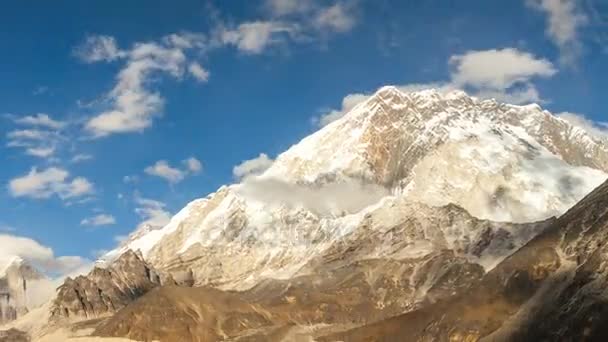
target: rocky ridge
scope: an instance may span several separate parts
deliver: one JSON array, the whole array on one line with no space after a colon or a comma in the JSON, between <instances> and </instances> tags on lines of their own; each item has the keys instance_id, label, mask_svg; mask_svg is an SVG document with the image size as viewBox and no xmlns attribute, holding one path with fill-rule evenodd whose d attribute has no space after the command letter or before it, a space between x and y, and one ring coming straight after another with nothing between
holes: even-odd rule
<instances>
[{"instance_id":1,"label":"rocky ridge","mask_svg":"<svg viewBox=\"0 0 608 342\"><path fill-rule=\"evenodd\" d=\"M122 255L107 268L94 268L89 274L67 279L58 289L50 310L50 321L93 319L111 315L154 288L163 285L175 284L174 280L169 276L158 272L144 261L141 256L131 250Z\"/></svg>"}]
</instances>

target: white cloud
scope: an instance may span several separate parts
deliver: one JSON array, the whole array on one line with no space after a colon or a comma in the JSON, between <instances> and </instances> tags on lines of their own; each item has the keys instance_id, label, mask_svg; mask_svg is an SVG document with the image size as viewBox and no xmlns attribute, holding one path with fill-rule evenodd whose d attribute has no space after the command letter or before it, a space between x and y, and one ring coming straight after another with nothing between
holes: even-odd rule
<instances>
[{"instance_id":1,"label":"white cloud","mask_svg":"<svg viewBox=\"0 0 608 342\"><path fill-rule=\"evenodd\" d=\"M201 82L207 82L209 78L210 73L198 63L194 62L189 65L188 70L191 75L196 79Z\"/></svg>"},{"instance_id":2,"label":"white cloud","mask_svg":"<svg viewBox=\"0 0 608 342\"><path fill-rule=\"evenodd\" d=\"M273 162L265 153L261 153L257 158L246 160L241 163L233 168L233 175L238 179L261 174L271 166Z\"/></svg>"},{"instance_id":3,"label":"white cloud","mask_svg":"<svg viewBox=\"0 0 608 342\"><path fill-rule=\"evenodd\" d=\"M495 49L480 51L470 51L462 55L455 55L450 58L449 63L454 69L451 78L453 83L458 86L469 86L479 89L486 89L505 90L519 83L523 83L527 82L534 77L548 77L552 76L557 72L552 63L545 59L540 59L529 53L520 51L513 48L506 48L499 50Z\"/></svg>"},{"instance_id":4,"label":"white cloud","mask_svg":"<svg viewBox=\"0 0 608 342\"><path fill-rule=\"evenodd\" d=\"M355 94L350 94L343 98L341 109L331 110L329 112L318 117L313 118L313 122L317 124L322 127L342 117L360 103L366 100L369 96L368 94L354 93Z\"/></svg>"},{"instance_id":5,"label":"white cloud","mask_svg":"<svg viewBox=\"0 0 608 342\"><path fill-rule=\"evenodd\" d=\"M96 36L90 36L86 38L83 44L74 49L75 56L87 63L93 63L103 61L109 62L125 57L128 53L118 48L114 37L103 35L98 35Z\"/></svg>"},{"instance_id":6,"label":"white cloud","mask_svg":"<svg viewBox=\"0 0 608 342\"><path fill-rule=\"evenodd\" d=\"M493 98L499 101L514 104L523 104L543 101L537 89L532 81L537 78L547 78L553 76L557 71L551 62L545 59L536 57L532 54L511 48L506 48L499 50L469 51L464 54L452 56L449 60L451 68L449 80L429 83L404 84L397 87L404 92L413 92L433 88L443 92L463 89L474 96L485 99ZM343 98L341 108L332 110L318 117L313 118L313 122L322 127L340 118L357 105L367 99L372 93L352 93Z\"/></svg>"},{"instance_id":7,"label":"white cloud","mask_svg":"<svg viewBox=\"0 0 608 342\"><path fill-rule=\"evenodd\" d=\"M326 35L333 33L341 33L350 31L357 23L355 12L357 2L349 0L345 1L338 1L328 6L323 6L310 0L267 0L264 5L269 10L273 17L285 20L285 17L289 17L290 23L294 24L310 33L319 33Z\"/></svg>"},{"instance_id":8,"label":"white cloud","mask_svg":"<svg viewBox=\"0 0 608 342\"><path fill-rule=\"evenodd\" d=\"M87 272L91 269L93 263L89 260L78 256L55 256L52 249L30 238L6 234L0 234L0 268L0 272L13 261L19 258L26 260L35 268L48 276L54 277L54 279L43 279L28 282L28 303L33 307L41 305L48 301L55 293L55 289L62 283L66 276L71 276Z\"/></svg>"},{"instance_id":9,"label":"white cloud","mask_svg":"<svg viewBox=\"0 0 608 342\"><path fill-rule=\"evenodd\" d=\"M266 47L283 42L285 35L292 35L296 33L298 29L294 24L277 21L254 21L242 23L235 28L228 28L221 26L216 30L215 35L221 45L234 45L238 50L247 54L259 54L263 52Z\"/></svg>"},{"instance_id":10,"label":"white cloud","mask_svg":"<svg viewBox=\"0 0 608 342\"><path fill-rule=\"evenodd\" d=\"M53 258L53 252L50 247L44 246L33 240L28 238L4 234L0 234L0 244L3 248L0 251L0 258L7 259L16 256L33 261L45 261Z\"/></svg>"},{"instance_id":11,"label":"white cloud","mask_svg":"<svg viewBox=\"0 0 608 342\"><path fill-rule=\"evenodd\" d=\"M116 223L116 219L111 215L105 214L100 214L95 216L83 219L80 224L82 225L91 226L97 226L112 225Z\"/></svg>"},{"instance_id":12,"label":"white cloud","mask_svg":"<svg viewBox=\"0 0 608 342\"><path fill-rule=\"evenodd\" d=\"M389 194L386 188L373 184L365 184L355 180L342 183L333 183L324 185L320 187L289 183L276 179L259 179L255 176L246 179L238 190L241 195L250 199L280 206L303 207L320 215L341 215L347 213L355 213L370 205L376 203L382 198Z\"/></svg>"},{"instance_id":13,"label":"white cloud","mask_svg":"<svg viewBox=\"0 0 608 342\"><path fill-rule=\"evenodd\" d=\"M313 2L310 0L266 0L266 7L270 10L273 15L278 16L288 15L296 13L300 13L305 12L309 10L313 7Z\"/></svg>"},{"instance_id":14,"label":"white cloud","mask_svg":"<svg viewBox=\"0 0 608 342\"><path fill-rule=\"evenodd\" d=\"M150 199L142 198L136 195L135 202L138 206L134 211L142 218L142 222L137 227L147 226L160 227L164 226L170 221L171 217L171 213L166 210L166 205L162 202Z\"/></svg>"},{"instance_id":15,"label":"white cloud","mask_svg":"<svg viewBox=\"0 0 608 342\"><path fill-rule=\"evenodd\" d=\"M7 133L7 138L14 141L22 139L25 140L37 140L41 141L48 140L53 134L53 132L46 131L35 129L24 129L20 130L14 130Z\"/></svg>"},{"instance_id":16,"label":"white cloud","mask_svg":"<svg viewBox=\"0 0 608 342\"><path fill-rule=\"evenodd\" d=\"M39 126L48 128L53 129L59 129L64 127L68 123L52 119L48 114L40 113L35 115L31 115L15 118L14 121L18 124L33 126Z\"/></svg>"},{"instance_id":17,"label":"white cloud","mask_svg":"<svg viewBox=\"0 0 608 342\"><path fill-rule=\"evenodd\" d=\"M3 246L0 250L0 263L9 261L16 256L26 260L38 267L44 272L48 272L64 274L74 270L89 262L88 260L75 256L64 256L56 257L52 249L30 238L6 234L0 234L0 246Z\"/></svg>"},{"instance_id":18,"label":"white cloud","mask_svg":"<svg viewBox=\"0 0 608 342\"><path fill-rule=\"evenodd\" d=\"M39 147L35 148L27 148L26 150L26 154L42 158L47 158L54 154L55 152L55 148L53 147L43 148L45 147Z\"/></svg>"},{"instance_id":19,"label":"white cloud","mask_svg":"<svg viewBox=\"0 0 608 342\"><path fill-rule=\"evenodd\" d=\"M88 154L77 154L72 157L71 160L72 163L77 163L85 161L92 160L93 158L93 156Z\"/></svg>"},{"instance_id":20,"label":"white cloud","mask_svg":"<svg viewBox=\"0 0 608 342\"><path fill-rule=\"evenodd\" d=\"M588 132L590 134L598 138L603 139L608 139L608 122L596 122L587 118L584 115L575 113L567 112L557 113L556 116L568 122L574 126L581 128Z\"/></svg>"},{"instance_id":21,"label":"white cloud","mask_svg":"<svg viewBox=\"0 0 608 342\"><path fill-rule=\"evenodd\" d=\"M181 170L170 166L168 162L164 160L159 160L153 165L148 167L144 170L147 174L163 178L172 183L177 183L181 181L185 178L185 173Z\"/></svg>"},{"instance_id":22,"label":"white cloud","mask_svg":"<svg viewBox=\"0 0 608 342\"><path fill-rule=\"evenodd\" d=\"M185 179L187 175L199 174L203 167L201 162L194 157L191 157L182 161L183 165L182 169L170 165L168 161L164 160L160 160L150 166L145 168L144 172L147 174L163 178L173 184L178 183ZM129 176L125 177L125 182L133 181Z\"/></svg>"},{"instance_id":23,"label":"white cloud","mask_svg":"<svg viewBox=\"0 0 608 342\"><path fill-rule=\"evenodd\" d=\"M189 171L193 173L199 173L202 169L202 164L199 160L194 157L191 157L183 161L185 162L188 171Z\"/></svg>"},{"instance_id":24,"label":"white cloud","mask_svg":"<svg viewBox=\"0 0 608 342\"><path fill-rule=\"evenodd\" d=\"M578 35L580 28L588 22L587 16L579 9L577 0L527 0L527 6L543 12L547 15L547 27L546 32L549 37L559 48L561 52L561 62L567 65L571 65L576 62L581 52L582 47L580 42L580 38Z\"/></svg>"},{"instance_id":25,"label":"white cloud","mask_svg":"<svg viewBox=\"0 0 608 342\"><path fill-rule=\"evenodd\" d=\"M11 195L15 197L26 197L40 199L48 198L54 195L56 195L62 199L69 199L91 194L94 192L93 184L83 177L70 178L68 170L52 167L40 172L35 168L32 168L28 174L11 180L8 187Z\"/></svg>"},{"instance_id":26,"label":"white cloud","mask_svg":"<svg viewBox=\"0 0 608 342\"><path fill-rule=\"evenodd\" d=\"M43 158L49 158L54 155L59 145L67 140L60 131L69 124L66 122L55 120L46 114L38 113L40 114L19 117L12 115L7 116L16 124L27 127L12 130L7 133L7 147L23 148L26 154L31 156Z\"/></svg>"},{"instance_id":27,"label":"white cloud","mask_svg":"<svg viewBox=\"0 0 608 342\"><path fill-rule=\"evenodd\" d=\"M321 8L314 19L314 26L321 31L342 32L350 31L356 25L356 19L352 12L352 7L344 3L337 3L329 7Z\"/></svg>"},{"instance_id":28,"label":"white cloud","mask_svg":"<svg viewBox=\"0 0 608 342\"><path fill-rule=\"evenodd\" d=\"M187 50L202 47L202 36L194 34L174 34L163 38L160 43L152 42L135 44L131 50L125 52L126 65L119 73L117 77L117 83L107 96L110 105L109 109L92 118L86 123L85 128L97 138L111 134L141 131L152 125L154 118L161 115L164 104L164 100L160 94L150 88L152 77L156 74L164 74L180 80L187 69L188 63ZM198 76L202 76L199 71Z\"/></svg>"}]
</instances>

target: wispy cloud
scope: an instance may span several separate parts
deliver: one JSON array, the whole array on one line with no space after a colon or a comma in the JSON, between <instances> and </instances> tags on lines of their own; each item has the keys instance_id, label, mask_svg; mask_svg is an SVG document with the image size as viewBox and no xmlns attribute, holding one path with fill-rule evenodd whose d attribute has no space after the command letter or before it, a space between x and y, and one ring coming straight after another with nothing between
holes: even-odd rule
<instances>
[{"instance_id":1,"label":"wispy cloud","mask_svg":"<svg viewBox=\"0 0 608 342\"><path fill-rule=\"evenodd\" d=\"M115 37L104 35L94 35L92 36L88 36L83 43L74 49L74 55L84 62L89 63L101 62L102 61L109 62L126 57L127 52L120 49L117 45Z\"/></svg>"},{"instance_id":2,"label":"wispy cloud","mask_svg":"<svg viewBox=\"0 0 608 342\"><path fill-rule=\"evenodd\" d=\"M114 216L106 214L100 214L87 218L83 219L80 224L84 226L100 226L113 225L117 222Z\"/></svg>"},{"instance_id":3,"label":"wispy cloud","mask_svg":"<svg viewBox=\"0 0 608 342\"><path fill-rule=\"evenodd\" d=\"M137 206L135 210L136 214L140 216L142 220L138 226L138 228L142 226L146 226L160 227L165 225L169 222L171 218L171 214L166 208L166 204L162 202L155 200L139 197L141 196L136 195L135 202Z\"/></svg>"},{"instance_id":4,"label":"wispy cloud","mask_svg":"<svg viewBox=\"0 0 608 342\"><path fill-rule=\"evenodd\" d=\"M16 117L14 121L19 124L33 126L37 126L44 127L52 129L59 129L65 127L68 123L52 119L48 114L43 113L39 113L34 115L29 115L21 117Z\"/></svg>"},{"instance_id":5,"label":"wispy cloud","mask_svg":"<svg viewBox=\"0 0 608 342\"><path fill-rule=\"evenodd\" d=\"M203 67L197 62L191 62L188 68L189 73L197 80L201 82L207 82L209 79L210 74L208 70L207 70Z\"/></svg>"},{"instance_id":6,"label":"wispy cloud","mask_svg":"<svg viewBox=\"0 0 608 342\"><path fill-rule=\"evenodd\" d=\"M558 47L561 53L561 63L568 65L574 65L577 61L582 51L582 46L579 34L581 27L588 23L588 17L581 11L578 0L527 0L526 3L529 7L543 12L547 17L547 27L546 31L547 35Z\"/></svg>"},{"instance_id":7,"label":"wispy cloud","mask_svg":"<svg viewBox=\"0 0 608 342\"><path fill-rule=\"evenodd\" d=\"M608 122L596 122L588 118L583 114L568 112L557 113L556 116L568 122L574 126L581 128L593 136L600 139L608 139Z\"/></svg>"},{"instance_id":8,"label":"wispy cloud","mask_svg":"<svg viewBox=\"0 0 608 342\"><path fill-rule=\"evenodd\" d=\"M8 187L10 194L14 197L27 197L37 199L44 199L55 195L62 199L71 199L93 194L94 190L93 184L83 177L71 178L69 172L63 169L54 167L51 167L40 172L36 168L32 168L28 174L10 180Z\"/></svg>"},{"instance_id":9,"label":"wispy cloud","mask_svg":"<svg viewBox=\"0 0 608 342\"><path fill-rule=\"evenodd\" d=\"M32 239L20 236L5 234L0 234L0 245L4 247L0 251L0 262L3 260L8 260L16 256L26 260L38 267L44 272L64 274L70 273L77 269L90 264L89 260L76 256L55 256L53 249L38 242Z\"/></svg>"},{"instance_id":10,"label":"wispy cloud","mask_svg":"<svg viewBox=\"0 0 608 342\"><path fill-rule=\"evenodd\" d=\"M177 183L181 181L185 178L185 173L181 170L177 168L170 166L166 160L159 160L154 164L150 166L145 168L144 172L150 175L155 176L166 179L169 183Z\"/></svg>"},{"instance_id":11,"label":"wispy cloud","mask_svg":"<svg viewBox=\"0 0 608 342\"><path fill-rule=\"evenodd\" d=\"M196 158L195 157L191 157L183 161L187 168L187 170L193 173L198 173L202 171L203 167L202 163Z\"/></svg>"},{"instance_id":12,"label":"wispy cloud","mask_svg":"<svg viewBox=\"0 0 608 342\"><path fill-rule=\"evenodd\" d=\"M100 137L118 133L139 132L152 125L154 119L162 114L164 99L160 93L151 88L151 78L155 75L167 75L173 78L180 80L187 71L200 81L208 79L208 72L199 65L189 61L188 52L196 49L201 50L205 43L205 36L198 34L185 33L180 35L175 34L164 37L158 42L135 43L130 50L123 50L117 47L114 37L102 36L89 37L77 51L76 55L84 61L90 63L104 61L125 60L125 65L118 75L116 85L104 98L110 104L108 109L91 118L85 125L85 129L95 137Z\"/></svg>"},{"instance_id":13,"label":"wispy cloud","mask_svg":"<svg viewBox=\"0 0 608 342\"><path fill-rule=\"evenodd\" d=\"M256 20L250 20L236 24L227 23L216 17L216 26L212 33L212 46L216 48L226 46L234 46L239 51L245 54L261 54L267 52L270 48L292 42L298 43L324 40L333 35L350 31L356 26L358 19L356 15L357 1L339 1L327 6L308 0L297 1L291 0L267 0L263 6L266 10L267 15Z\"/></svg>"},{"instance_id":14,"label":"wispy cloud","mask_svg":"<svg viewBox=\"0 0 608 342\"><path fill-rule=\"evenodd\" d=\"M34 115L19 116L15 115L7 115L6 117L12 121L17 127L6 134L7 140L7 147L22 148L27 155L43 158L49 158L54 155L59 145L67 140L63 133L63 129L68 126L67 122L53 119L47 114L39 113Z\"/></svg>"},{"instance_id":15,"label":"wispy cloud","mask_svg":"<svg viewBox=\"0 0 608 342\"><path fill-rule=\"evenodd\" d=\"M171 166L167 160L159 160L152 165L145 168L144 171L146 174L162 178L168 181L169 183L174 184L178 183L185 179L189 175L199 173L202 169L202 163L194 157L190 157L182 162L184 164L183 168L175 167Z\"/></svg>"},{"instance_id":16,"label":"wispy cloud","mask_svg":"<svg viewBox=\"0 0 608 342\"><path fill-rule=\"evenodd\" d=\"M299 29L297 25L291 23L278 21L255 21L251 22L246 22L234 27L219 26L214 33L215 40L216 44L223 45L230 45L234 46L240 51L247 54L259 54L265 51L267 47L284 42L285 38L296 34Z\"/></svg>"},{"instance_id":17,"label":"wispy cloud","mask_svg":"<svg viewBox=\"0 0 608 342\"><path fill-rule=\"evenodd\" d=\"M94 159L93 158L93 156L89 154L76 154L69 160L73 163L78 163L86 161Z\"/></svg>"},{"instance_id":18,"label":"wispy cloud","mask_svg":"<svg viewBox=\"0 0 608 342\"><path fill-rule=\"evenodd\" d=\"M245 178L251 176L259 175L265 171L273 164L273 160L263 153L262 153L257 157L252 159L246 160L237 165L233 169L233 173L234 177L238 179Z\"/></svg>"}]
</instances>

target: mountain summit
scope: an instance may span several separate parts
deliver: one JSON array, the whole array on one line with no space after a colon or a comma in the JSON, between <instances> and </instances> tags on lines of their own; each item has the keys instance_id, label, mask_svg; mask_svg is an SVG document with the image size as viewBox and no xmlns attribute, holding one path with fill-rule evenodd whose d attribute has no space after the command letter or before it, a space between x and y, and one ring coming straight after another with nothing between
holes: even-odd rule
<instances>
[{"instance_id":1,"label":"mountain summit","mask_svg":"<svg viewBox=\"0 0 608 342\"><path fill-rule=\"evenodd\" d=\"M387 225L398 225L407 220L427 220L435 211L414 208L456 206L472 219L519 223L541 221L564 212L608 177L608 149L607 144L545 111L539 105L517 106L471 97L460 91L443 94L435 90L406 93L389 86L381 89L341 118L307 137L277 157L273 165L261 175L249 177L240 183L222 187L216 192L189 204L164 227L141 234L137 232L120 248L109 253L105 259L112 259L130 249L139 250L157 269L193 273L197 285L208 284L227 289L246 289L266 278L283 279L295 276L308 263L356 236L369 234ZM441 246L466 250L479 239L481 232L465 227L444 227ZM427 233L411 238L411 244L403 247L405 256L414 245L422 256L436 250L432 234ZM497 253L503 256L532 237L537 231L523 229L509 231L507 248ZM376 258L396 253L385 240L372 247ZM402 206L404 210L396 212L389 209ZM486 268L492 263L481 262ZM376 220L369 218L387 215Z\"/></svg>"}]
</instances>

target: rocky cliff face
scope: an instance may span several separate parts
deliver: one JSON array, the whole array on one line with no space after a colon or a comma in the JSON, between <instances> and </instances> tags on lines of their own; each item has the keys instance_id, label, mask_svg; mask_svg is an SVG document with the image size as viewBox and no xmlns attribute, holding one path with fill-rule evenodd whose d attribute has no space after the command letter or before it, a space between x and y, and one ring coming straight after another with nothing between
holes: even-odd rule
<instances>
[{"instance_id":1,"label":"rocky cliff face","mask_svg":"<svg viewBox=\"0 0 608 342\"><path fill-rule=\"evenodd\" d=\"M68 278L59 289L51 307L51 321L58 321L64 319L87 319L111 315L144 294L157 286L175 284L171 277L158 272L150 266L136 252L130 251L122 255L107 268L96 267L87 276L79 276L74 279Z\"/></svg>"}]
</instances>

